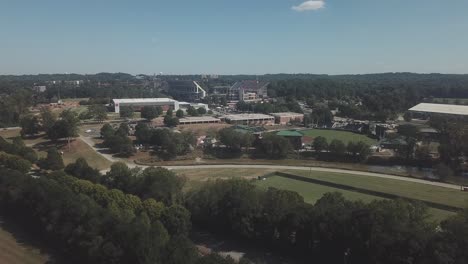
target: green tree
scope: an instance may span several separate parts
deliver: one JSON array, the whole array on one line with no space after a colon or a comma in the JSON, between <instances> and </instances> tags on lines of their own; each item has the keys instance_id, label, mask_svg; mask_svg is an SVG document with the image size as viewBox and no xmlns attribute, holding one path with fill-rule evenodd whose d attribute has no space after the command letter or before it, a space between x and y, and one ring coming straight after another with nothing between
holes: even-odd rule
<instances>
[{"instance_id":1,"label":"green tree","mask_svg":"<svg viewBox=\"0 0 468 264\"><path fill-rule=\"evenodd\" d=\"M287 155L292 149L292 147L288 139L271 133L267 133L269 134L264 134L263 138L261 139L259 148L257 149L259 150L268 157L270 158L277 159L281 159L287 157Z\"/></svg>"},{"instance_id":2,"label":"green tree","mask_svg":"<svg viewBox=\"0 0 468 264\"><path fill-rule=\"evenodd\" d=\"M31 168L32 164L27 160L26 160L19 156L7 154L7 153L0 152L0 165L4 166L4 167L24 173L28 172Z\"/></svg>"},{"instance_id":3,"label":"green tree","mask_svg":"<svg viewBox=\"0 0 468 264\"><path fill-rule=\"evenodd\" d=\"M193 116L198 116L199 114L197 110L192 106L190 106L186 109L188 110L186 111L188 115Z\"/></svg>"},{"instance_id":4,"label":"green tree","mask_svg":"<svg viewBox=\"0 0 468 264\"><path fill-rule=\"evenodd\" d=\"M129 106L123 106L121 107L120 108L120 117L125 118L132 118L134 114L134 110L133 107Z\"/></svg>"},{"instance_id":5,"label":"green tree","mask_svg":"<svg viewBox=\"0 0 468 264\"><path fill-rule=\"evenodd\" d=\"M125 163L121 162L116 163L112 164L110 170L103 176L102 181L106 186L124 191L125 192L130 192L134 187L136 179L132 171Z\"/></svg>"},{"instance_id":6,"label":"green tree","mask_svg":"<svg viewBox=\"0 0 468 264\"><path fill-rule=\"evenodd\" d=\"M166 115L172 117L173 115L173 110L172 109L168 109L166 113Z\"/></svg>"},{"instance_id":7,"label":"green tree","mask_svg":"<svg viewBox=\"0 0 468 264\"><path fill-rule=\"evenodd\" d=\"M322 153L320 152L324 151L328 150L328 144L326 138L320 136L316 138L315 138L313 142L313 147L316 153Z\"/></svg>"},{"instance_id":8,"label":"green tree","mask_svg":"<svg viewBox=\"0 0 468 264\"><path fill-rule=\"evenodd\" d=\"M129 135L130 133L130 128L128 124L126 123L121 123L115 133L115 135L117 135L121 137L125 137Z\"/></svg>"},{"instance_id":9,"label":"green tree","mask_svg":"<svg viewBox=\"0 0 468 264\"><path fill-rule=\"evenodd\" d=\"M112 126L108 123L107 123L103 125L103 126L100 130L100 134L102 138L107 138L115 134L115 131Z\"/></svg>"},{"instance_id":10,"label":"green tree","mask_svg":"<svg viewBox=\"0 0 468 264\"><path fill-rule=\"evenodd\" d=\"M39 160L38 164L40 168L50 170L60 170L64 168L64 163L61 155L56 148L52 148L48 149L46 158Z\"/></svg>"},{"instance_id":11,"label":"green tree","mask_svg":"<svg viewBox=\"0 0 468 264\"><path fill-rule=\"evenodd\" d=\"M329 150L331 154L338 156L343 156L346 152L346 146L342 141L337 139L333 139L329 145Z\"/></svg>"},{"instance_id":12,"label":"green tree","mask_svg":"<svg viewBox=\"0 0 468 264\"><path fill-rule=\"evenodd\" d=\"M199 107L197 110L198 115L205 115L207 112L207 110L203 107Z\"/></svg>"},{"instance_id":13,"label":"green tree","mask_svg":"<svg viewBox=\"0 0 468 264\"><path fill-rule=\"evenodd\" d=\"M185 183L185 178L180 177L176 175L172 172L166 169L162 168L157 168L151 167L144 170L140 176L140 180L137 185L134 193L143 199L154 198L155 200L164 202L167 206L175 203L181 200L182 196L182 189Z\"/></svg>"},{"instance_id":14,"label":"green tree","mask_svg":"<svg viewBox=\"0 0 468 264\"><path fill-rule=\"evenodd\" d=\"M135 153L135 149L134 149L132 140L127 136L124 136L116 134L108 137L104 139L103 145L107 147L112 153L116 153L127 158Z\"/></svg>"},{"instance_id":15,"label":"green tree","mask_svg":"<svg viewBox=\"0 0 468 264\"><path fill-rule=\"evenodd\" d=\"M70 145L71 138L78 136L78 129L79 121L78 117L76 113L70 110L66 110L61 113L59 120L55 122L51 129L47 133L50 139L56 140L62 138L67 138L69 149Z\"/></svg>"},{"instance_id":16,"label":"green tree","mask_svg":"<svg viewBox=\"0 0 468 264\"><path fill-rule=\"evenodd\" d=\"M40 129L39 119L35 116L29 115L27 115L20 120L21 132L20 132L22 137L24 137L30 135L35 135L39 133Z\"/></svg>"},{"instance_id":17,"label":"green tree","mask_svg":"<svg viewBox=\"0 0 468 264\"><path fill-rule=\"evenodd\" d=\"M144 123L140 123L136 125L135 130L135 136L137 141L142 144L147 144L150 142L152 134L152 130L145 124Z\"/></svg>"},{"instance_id":18,"label":"green tree","mask_svg":"<svg viewBox=\"0 0 468 264\"><path fill-rule=\"evenodd\" d=\"M185 117L184 116L184 111L180 109L176 111L176 117L181 118Z\"/></svg>"},{"instance_id":19,"label":"green tree","mask_svg":"<svg viewBox=\"0 0 468 264\"><path fill-rule=\"evenodd\" d=\"M164 118L164 124L168 127L176 127L179 123L179 119L177 117L173 117L169 116L166 115Z\"/></svg>"},{"instance_id":20,"label":"green tree","mask_svg":"<svg viewBox=\"0 0 468 264\"><path fill-rule=\"evenodd\" d=\"M89 105L88 107L88 111L91 117L100 122L101 122L107 119L107 109L104 105L100 105L94 104L96 105Z\"/></svg>"},{"instance_id":21,"label":"green tree","mask_svg":"<svg viewBox=\"0 0 468 264\"><path fill-rule=\"evenodd\" d=\"M144 106L141 111L141 117L146 119L149 121L150 121L155 118L159 116L160 114L157 108L158 107L152 106Z\"/></svg>"},{"instance_id":22,"label":"green tree","mask_svg":"<svg viewBox=\"0 0 468 264\"><path fill-rule=\"evenodd\" d=\"M227 127L229 128L224 128L218 131L218 137L221 143L226 146L226 147L232 151L241 151L243 147L244 148L248 148L252 145L254 138L252 134L250 133L244 133L234 130L236 129L231 128Z\"/></svg>"},{"instance_id":23,"label":"green tree","mask_svg":"<svg viewBox=\"0 0 468 264\"><path fill-rule=\"evenodd\" d=\"M95 183L99 182L101 175L99 171L99 170L92 168L87 162L85 158L79 157L75 162L70 164L65 167L65 172L71 175L84 180L88 180L94 183Z\"/></svg>"},{"instance_id":24,"label":"green tree","mask_svg":"<svg viewBox=\"0 0 468 264\"><path fill-rule=\"evenodd\" d=\"M358 157L360 161L364 161L365 160L370 156L371 152L370 146L366 143L362 141L360 141L356 144L356 148L358 155Z\"/></svg>"},{"instance_id":25,"label":"green tree","mask_svg":"<svg viewBox=\"0 0 468 264\"><path fill-rule=\"evenodd\" d=\"M56 118L49 108L45 107L41 108L41 118L42 130L46 132L48 132L56 122Z\"/></svg>"},{"instance_id":26,"label":"green tree","mask_svg":"<svg viewBox=\"0 0 468 264\"><path fill-rule=\"evenodd\" d=\"M176 204L169 207L166 207L162 214L162 222L168 231L171 236L188 236L190 232L191 228L190 213L186 208L180 205Z\"/></svg>"}]
</instances>

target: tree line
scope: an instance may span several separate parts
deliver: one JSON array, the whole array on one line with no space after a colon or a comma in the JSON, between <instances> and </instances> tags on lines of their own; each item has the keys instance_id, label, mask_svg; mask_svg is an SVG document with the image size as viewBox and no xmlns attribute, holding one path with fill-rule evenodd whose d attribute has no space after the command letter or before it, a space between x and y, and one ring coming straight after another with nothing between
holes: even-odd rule
<instances>
[{"instance_id":1,"label":"tree line","mask_svg":"<svg viewBox=\"0 0 468 264\"><path fill-rule=\"evenodd\" d=\"M114 164L109 172L103 176L97 171L89 167L85 160L80 158L76 163L68 165L64 171L56 171L34 179L17 170L0 167L0 213L14 220L26 230L39 236L46 245L66 256L71 263L127 263L220 264L235 264L231 258L224 258L214 254L200 256L194 245L187 237L191 227L190 214L182 205L180 198L176 198L184 181L167 170L159 168L149 168L143 171L131 170L124 164ZM251 263L242 259L241 263ZM0 159L0 163L4 165L4 160Z\"/></svg>"},{"instance_id":2,"label":"tree line","mask_svg":"<svg viewBox=\"0 0 468 264\"><path fill-rule=\"evenodd\" d=\"M295 192L271 188L262 191L249 181L238 179L212 181L197 190L192 191L187 197L186 204L192 215L193 223L218 233L253 243L262 244L271 250L275 250L304 261L322 263L387 263L391 264L402 263L465 263L468 259L467 249L468 211L463 211L438 225L430 220L427 209L424 205L397 200L376 200L367 204L359 201L355 202L347 200L339 193L327 193L313 205L305 203L302 197Z\"/></svg>"},{"instance_id":3,"label":"tree line","mask_svg":"<svg viewBox=\"0 0 468 264\"><path fill-rule=\"evenodd\" d=\"M147 124L143 123L139 123L135 128L135 134L137 142L144 145L148 148L151 147L156 154L160 157L164 159L173 159L179 156L184 155L192 151L196 146L196 138L194 134L190 131L186 131L178 133L166 128L150 128Z\"/></svg>"}]
</instances>

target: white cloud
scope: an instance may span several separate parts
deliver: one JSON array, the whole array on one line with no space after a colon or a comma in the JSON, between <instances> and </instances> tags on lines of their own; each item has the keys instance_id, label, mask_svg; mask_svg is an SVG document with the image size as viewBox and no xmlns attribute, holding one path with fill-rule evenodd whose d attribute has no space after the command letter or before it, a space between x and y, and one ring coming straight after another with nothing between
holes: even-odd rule
<instances>
[{"instance_id":1,"label":"white cloud","mask_svg":"<svg viewBox=\"0 0 468 264\"><path fill-rule=\"evenodd\" d=\"M292 10L299 12L310 11L318 10L324 8L325 6L325 2L322 0L311 0L309 1L303 2L302 4L295 6L292 7Z\"/></svg>"}]
</instances>

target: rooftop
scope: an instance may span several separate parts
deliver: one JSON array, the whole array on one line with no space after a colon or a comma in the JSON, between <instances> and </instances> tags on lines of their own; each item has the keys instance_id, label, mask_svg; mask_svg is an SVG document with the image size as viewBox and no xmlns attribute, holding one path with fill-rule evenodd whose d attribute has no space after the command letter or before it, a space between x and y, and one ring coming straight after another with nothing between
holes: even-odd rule
<instances>
[{"instance_id":1,"label":"rooftop","mask_svg":"<svg viewBox=\"0 0 468 264\"><path fill-rule=\"evenodd\" d=\"M419 112L438 113L442 114L461 115L468 115L468 106L462 105L439 104L423 103L422 103L417 105L410 109L408 110L410 111Z\"/></svg>"},{"instance_id":2,"label":"rooftop","mask_svg":"<svg viewBox=\"0 0 468 264\"><path fill-rule=\"evenodd\" d=\"M220 119L212 117L213 116L201 116L197 117L188 117L180 118L179 121L180 123L189 122L220 122Z\"/></svg>"},{"instance_id":3,"label":"rooftop","mask_svg":"<svg viewBox=\"0 0 468 264\"><path fill-rule=\"evenodd\" d=\"M175 100L168 98L133 98L129 99L113 99L113 102L121 104L122 103L152 103L171 102L176 102Z\"/></svg>"},{"instance_id":4,"label":"rooftop","mask_svg":"<svg viewBox=\"0 0 468 264\"><path fill-rule=\"evenodd\" d=\"M274 119L274 117L269 115L261 114L233 114L231 115L225 115L224 118L228 120L234 120L232 121L241 120L248 120L265 119L270 119L270 120Z\"/></svg>"},{"instance_id":5,"label":"rooftop","mask_svg":"<svg viewBox=\"0 0 468 264\"><path fill-rule=\"evenodd\" d=\"M305 115L301 113L287 112L281 112L277 113L272 113L270 114L276 117L294 117L301 116Z\"/></svg>"}]
</instances>

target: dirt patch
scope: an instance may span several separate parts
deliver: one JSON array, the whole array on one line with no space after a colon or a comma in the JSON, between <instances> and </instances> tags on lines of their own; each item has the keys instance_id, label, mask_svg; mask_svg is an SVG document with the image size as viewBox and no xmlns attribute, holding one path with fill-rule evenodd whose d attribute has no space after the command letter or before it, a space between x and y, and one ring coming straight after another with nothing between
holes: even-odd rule
<instances>
[{"instance_id":1,"label":"dirt patch","mask_svg":"<svg viewBox=\"0 0 468 264\"><path fill-rule=\"evenodd\" d=\"M197 136L205 136L211 133L217 132L221 129L228 127L232 125L221 123L217 124L203 124L185 125L181 125L177 127L180 131L191 131Z\"/></svg>"}]
</instances>

